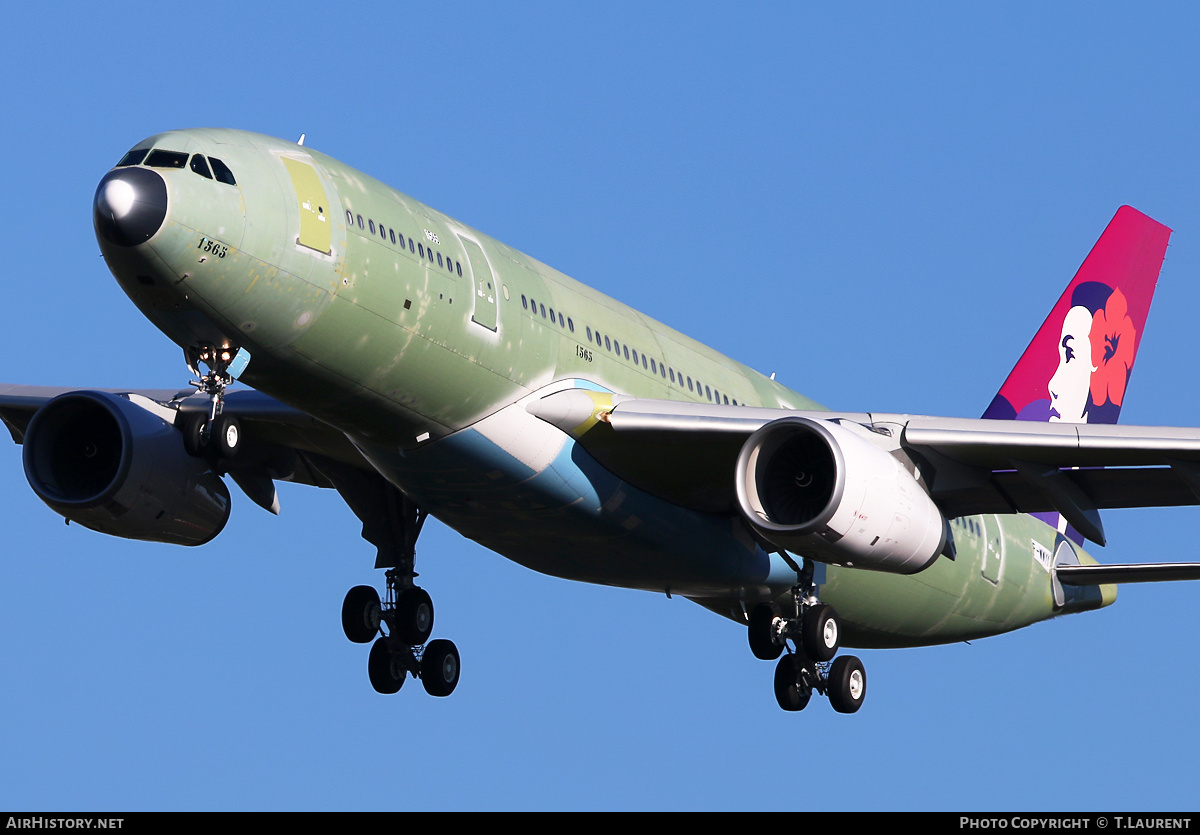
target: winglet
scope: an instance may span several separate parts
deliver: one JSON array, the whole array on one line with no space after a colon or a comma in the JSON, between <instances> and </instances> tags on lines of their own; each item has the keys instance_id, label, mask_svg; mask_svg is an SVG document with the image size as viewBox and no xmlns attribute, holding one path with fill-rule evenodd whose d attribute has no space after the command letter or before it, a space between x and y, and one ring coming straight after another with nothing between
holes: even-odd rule
<instances>
[{"instance_id":1,"label":"winglet","mask_svg":"<svg viewBox=\"0 0 1200 835\"><path fill-rule=\"evenodd\" d=\"M1120 207L985 412L983 418L1084 423L1116 423L1144 328L1171 230L1129 206Z\"/></svg>"}]
</instances>

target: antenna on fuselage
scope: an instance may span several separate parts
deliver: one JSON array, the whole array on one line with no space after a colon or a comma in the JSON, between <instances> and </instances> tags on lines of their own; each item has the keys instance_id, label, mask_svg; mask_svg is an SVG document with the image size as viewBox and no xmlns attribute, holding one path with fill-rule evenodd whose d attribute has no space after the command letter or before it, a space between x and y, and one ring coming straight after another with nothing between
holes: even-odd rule
<instances>
[{"instance_id":1,"label":"antenna on fuselage","mask_svg":"<svg viewBox=\"0 0 1200 835\"><path fill-rule=\"evenodd\" d=\"M297 140L297 145L302 146L304 145L304 142L306 134L302 133L298 141Z\"/></svg>"}]
</instances>

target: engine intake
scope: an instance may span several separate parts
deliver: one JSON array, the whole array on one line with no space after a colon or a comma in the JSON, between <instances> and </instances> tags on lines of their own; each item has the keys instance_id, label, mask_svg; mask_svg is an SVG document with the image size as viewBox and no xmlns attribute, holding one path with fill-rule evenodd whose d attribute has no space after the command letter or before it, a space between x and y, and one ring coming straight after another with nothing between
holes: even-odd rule
<instances>
[{"instance_id":1,"label":"engine intake","mask_svg":"<svg viewBox=\"0 0 1200 835\"><path fill-rule=\"evenodd\" d=\"M45 404L30 421L23 443L23 465L32 490L52 509L69 520L103 533L127 538L187 545L201 545L216 536L228 521L231 505L229 490L204 460L186 454L179 431L163 418L123 397L94 390L65 393Z\"/></svg>"},{"instance_id":2,"label":"engine intake","mask_svg":"<svg viewBox=\"0 0 1200 835\"><path fill-rule=\"evenodd\" d=\"M790 415L766 424L747 439L737 460L736 489L741 512L757 535L768 544L821 562L903 574L917 573L934 562L946 544L946 522L939 509L898 459L855 431L831 422Z\"/></svg>"}]
</instances>

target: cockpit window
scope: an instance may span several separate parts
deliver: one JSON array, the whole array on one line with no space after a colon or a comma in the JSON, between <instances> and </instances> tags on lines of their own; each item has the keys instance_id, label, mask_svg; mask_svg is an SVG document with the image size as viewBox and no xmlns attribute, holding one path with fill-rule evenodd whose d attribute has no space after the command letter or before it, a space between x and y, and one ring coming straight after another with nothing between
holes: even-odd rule
<instances>
[{"instance_id":1,"label":"cockpit window","mask_svg":"<svg viewBox=\"0 0 1200 835\"><path fill-rule=\"evenodd\" d=\"M188 154L181 152L172 151L161 149L152 150L146 160L146 164L152 167L171 168L183 168L187 162L188 158Z\"/></svg>"},{"instance_id":2,"label":"cockpit window","mask_svg":"<svg viewBox=\"0 0 1200 835\"><path fill-rule=\"evenodd\" d=\"M144 148L140 149L135 149L131 150L118 162L116 167L120 167L131 166L140 164L147 154L149 149Z\"/></svg>"},{"instance_id":3,"label":"cockpit window","mask_svg":"<svg viewBox=\"0 0 1200 835\"><path fill-rule=\"evenodd\" d=\"M190 167L192 171L208 179L212 179L207 162L201 154L196 154L191 157Z\"/></svg>"},{"instance_id":4,"label":"cockpit window","mask_svg":"<svg viewBox=\"0 0 1200 835\"><path fill-rule=\"evenodd\" d=\"M236 186L236 181L232 172L224 162L217 158L210 157L209 161L211 164L213 173L217 181L230 185Z\"/></svg>"}]
</instances>

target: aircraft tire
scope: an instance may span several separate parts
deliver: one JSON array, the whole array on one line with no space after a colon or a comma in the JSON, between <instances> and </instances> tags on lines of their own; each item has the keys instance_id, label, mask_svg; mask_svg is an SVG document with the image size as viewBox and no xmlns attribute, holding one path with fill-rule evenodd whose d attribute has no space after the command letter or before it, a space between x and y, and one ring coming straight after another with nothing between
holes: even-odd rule
<instances>
[{"instance_id":1,"label":"aircraft tire","mask_svg":"<svg viewBox=\"0 0 1200 835\"><path fill-rule=\"evenodd\" d=\"M179 424L183 438L184 449L190 457L203 457L206 446L206 439L203 433L203 429L207 418L204 413L186 413Z\"/></svg>"},{"instance_id":2,"label":"aircraft tire","mask_svg":"<svg viewBox=\"0 0 1200 835\"><path fill-rule=\"evenodd\" d=\"M363 644L368 643L379 634L378 628L381 610L378 592L372 586L356 586L349 590L344 600L342 608L342 622L344 633L351 642Z\"/></svg>"},{"instance_id":3,"label":"aircraft tire","mask_svg":"<svg viewBox=\"0 0 1200 835\"><path fill-rule=\"evenodd\" d=\"M828 683L828 695L834 710L840 713L849 714L857 712L865 699L866 685L865 669L860 659L854 656L842 656L835 660L830 669Z\"/></svg>"},{"instance_id":4,"label":"aircraft tire","mask_svg":"<svg viewBox=\"0 0 1200 835\"><path fill-rule=\"evenodd\" d=\"M400 640L412 646L424 644L428 639L433 627L434 613L432 601L428 593L417 586L404 591L397 599L395 611L395 631Z\"/></svg>"},{"instance_id":5,"label":"aircraft tire","mask_svg":"<svg viewBox=\"0 0 1200 835\"><path fill-rule=\"evenodd\" d=\"M213 423L210 434L210 440L220 458L225 459L233 459L241 448L242 435L239 421L232 415L220 414Z\"/></svg>"},{"instance_id":6,"label":"aircraft tire","mask_svg":"<svg viewBox=\"0 0 1200 835\"><path fill-rule=\"evenodd\" d=\"M801 687L799 682L797 656L793 654L787 654L780 658L774 674L774 689L776 698L779 705L783 710L793 712L803 710L807 705L811 697L811 692Z\"/></svg>"},{"instance_id":7,"label":"aircraft tire","mask_svg":"<svg viewBox=\"0 0 1200 835\"><path fill-rule=\"evenodd\" d=\"M405 670L397 667L393 662L392 654L387 645L387 640L381 637L372 646L368 661L368 673L373 688L379 693L387 695L394 694L400 690L404 682L406 674Z\"/></svg>"},{"instance_id":8,"label":"aircraft tire","mask_svg":"<svg viewBox=\"0 0 1200 835\"><path fill-rule=\"evenodd\" d=\"M840 630L835 609L827 604L820 604L811 608L805 613L802 625L802 643L807 656L817 662L827 662L835 656L840 645Z\"/></svg>"},{"instance_id":9,"label":"aircraft tire","mask_svg":"<svg viewBox=\"0 0 1200 835\"><path fill-rule=\"evenodd\" d=\"M763 660L773 660L779 657L784 648L781 644L774 642L772 634L772 625L776 613L766 604L758 604L751 612L748 624L748 640L751 651L756 658Z\"/></svg>"},{"instance_id":10,"label":"aircraft tire","mask_svg":"<svg viewBox=\"0 0 1200 835\"><path fill-rule=\"evenodd\" d=\"M460 665L460 658L456 647L452 641L441 639L428 642L420 662L422 684L427 693L436 697L445 697L450 695L456 687L459 679Z\"/></svg>"}]
</instances>

